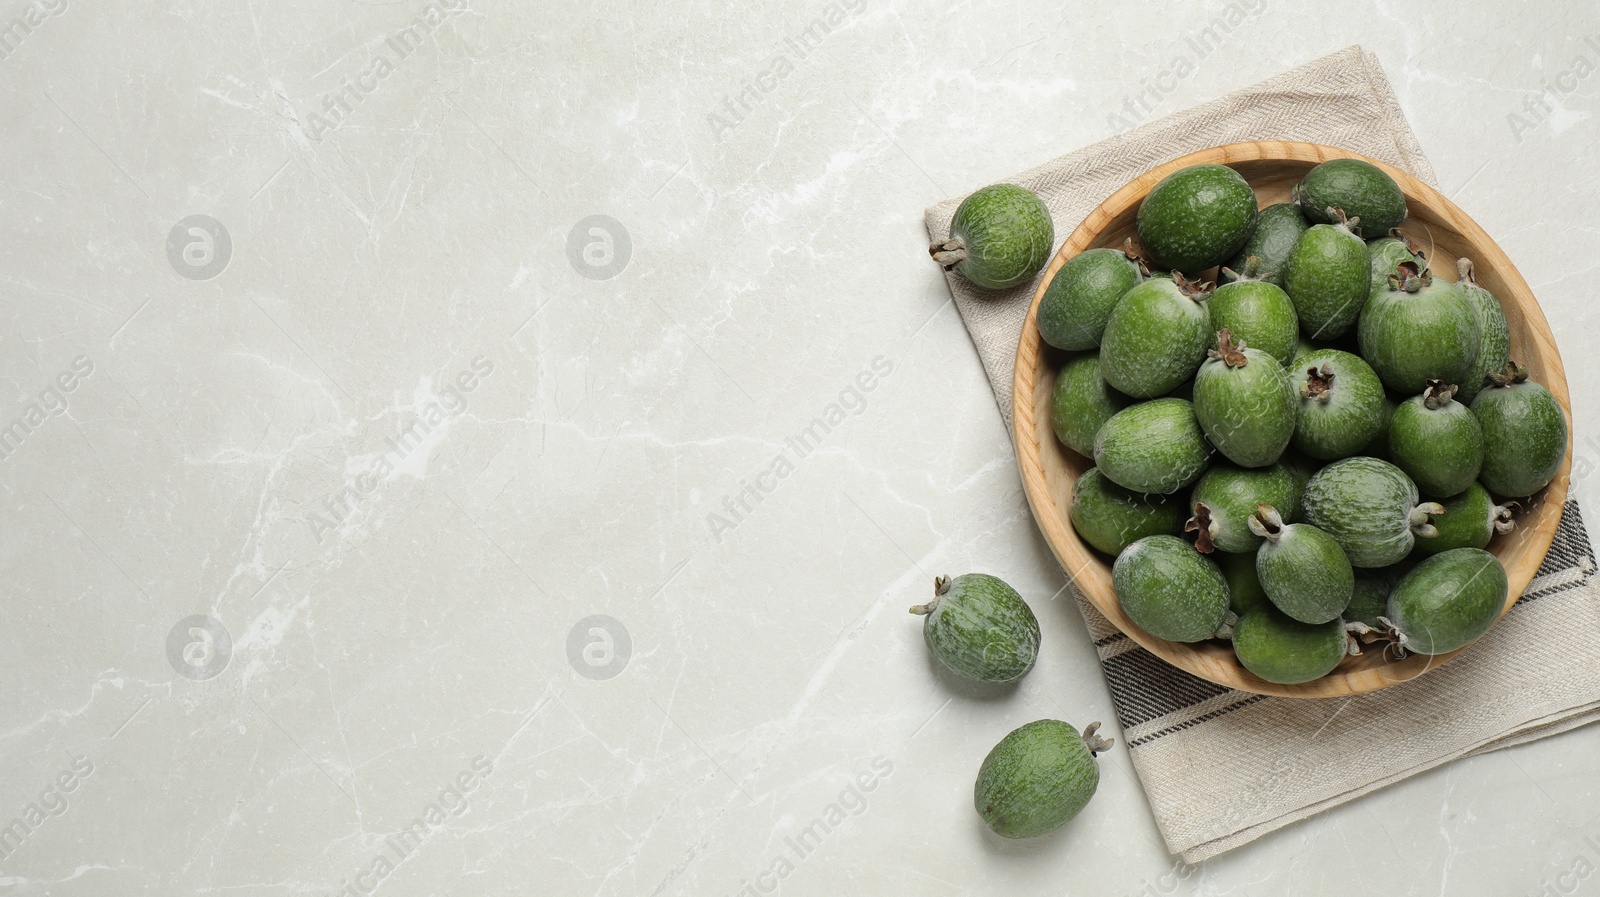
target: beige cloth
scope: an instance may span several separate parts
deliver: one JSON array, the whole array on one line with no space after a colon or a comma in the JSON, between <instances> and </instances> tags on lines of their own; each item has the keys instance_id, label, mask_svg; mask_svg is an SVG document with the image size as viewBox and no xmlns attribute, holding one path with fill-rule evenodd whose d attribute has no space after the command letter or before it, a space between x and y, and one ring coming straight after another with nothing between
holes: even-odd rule
<instances>
[{"instance_id":1,"label":"beige cloth","mask_svg":"<svg viewBox=\"0 0 1600 897\"><path fill-rule=\"evenodd\" d=\"M1079 596L1123 729L1122 735L1169 850L1194 863L1323 810L1459 757L1545 737L1600 719L1600 672L1589 659L1600 636L1600 592L1590 577L1597 566L1576 504L1569 502L1551 552L1521 602L1487 635L1455 661L1418 679L1355 698L1316 700L1272 698L1227 689L1170 667L1123 636ZM1255 139L1300 140L1344 147L1393 164L1432 184L1434 175L1403 116L1375 57L1354 46L1262 83L1067 155L1010 179L1037 192L1050 209L1061 241L1097 205L1126 182L1166 160L1210 146ZM975 342L1009 429L1014 355L1034 283L1000 294L976 292L952 274L947 283ZM959 197L926 210L929 239L943 240Z\"/></svg>"}]
</instances>

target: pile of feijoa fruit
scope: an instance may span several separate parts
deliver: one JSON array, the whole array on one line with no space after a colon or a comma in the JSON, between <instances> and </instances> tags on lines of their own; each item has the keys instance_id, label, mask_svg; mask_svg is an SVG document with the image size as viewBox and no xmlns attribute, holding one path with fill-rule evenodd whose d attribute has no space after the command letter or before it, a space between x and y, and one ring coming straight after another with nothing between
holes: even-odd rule
<instances>
[{"instance_id":1,"label":"pile of feijoa fruit","mask_svg":"<svg viewBox=\"0 0 1600 897\"><path fill-rule=\"evenodd\" d=\"M1557 400L1513 359L1506 316L1497 299L1477 283L1468 258L1439 272L1401 229L1408 215L1404 195L1387 173L1362 160L1338 159L1311 168L1286 202L1260 209L1252 187L1229 167L1209 164L1181 168L1154 186L1137 211L1138 246L1088 249L1064 263L1046 287L1036 314L1043 341L1067 354L1054 383L1051 424L1059 441L1096 464L1075 482L1069 519L1084 542L1112 557L1116 598L1129 618L1155 637L1182 642L1229 639L1241 665L1268 683L1297 684L1319 679L1362 648L1436 656L1478 639L1497 619L1507 600L1507 574L1487 548L1496 534L1511 530L1519 502L1547 486L1565 459L1568 423ZM1042 204L1020 187L999 185L978 192L958 209L950 240L933 247L934 257L980 286L1001 288L1025 282L1042 267L1053 232Z\"/></svg>"},{"instance_id":2,"label":"pile of feijoa fruit","mask_svg":"<svg viewBox=\"0 0 1600 897\"><path fill-rule=\"evenodd\" d=\"M1045 719L1028 723L1010 732L984 757L974 784L973 799L975 810L993 832L1005 838L1036 838L1061 828L1082 810L1096 792L1100 774L1094 757L1110 748L1113 741L1097 734L1101 723L1092 722L1081 730L1061 720ZM909 609L923 618L922 635L931 655L949 673L972 682L994 685L1014 684L1034 668L1040 645L1040 627L1030 607L1013 587L991 574L971 573L952 578L941 576L935 580L933 600Z\"/></svg>"}]
</instances>

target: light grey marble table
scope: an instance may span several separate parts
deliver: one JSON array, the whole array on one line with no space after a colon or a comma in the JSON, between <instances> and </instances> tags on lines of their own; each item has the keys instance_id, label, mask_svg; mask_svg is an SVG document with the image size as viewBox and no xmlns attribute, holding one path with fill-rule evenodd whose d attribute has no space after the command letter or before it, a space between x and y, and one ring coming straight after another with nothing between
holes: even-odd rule
<instances>
[{"instance_id":1,"label":"light grey marble table","mask_svg":"<svg viewBox=\"0 0 1600 897\"><path fill-rule=\"evenodd\" d=\"M0 645L0 891L22 895L592 895L949 894L1562 894L1600 890L1595 729L1449 765L1190 869L1168 858L1121 746L1104 756L1101 792L1067 832L1032 844L988 837L969 805L975 767L1000 734L1034 718L1115 719L1091 647L1023 500L1009 444L968 338L924 249L924 206L1358 41L1379 55L1447 193L1497 237L1538 292L1562 346L1574 396L1581 470L1600 470L1597 416L1600 14L1591 3L1289 3L927 5L807 0L774 6L528 4L483 0L305 4L11 0L0 11L0 182L5 627ZM1033 600L1045 627L1042 662L1021 689L996 699L954 689L932 672L908 605L924 599L935 573L1000 573ZM1575 493L1600 508L1594 476Z\"/></svg>"}]
</instances>

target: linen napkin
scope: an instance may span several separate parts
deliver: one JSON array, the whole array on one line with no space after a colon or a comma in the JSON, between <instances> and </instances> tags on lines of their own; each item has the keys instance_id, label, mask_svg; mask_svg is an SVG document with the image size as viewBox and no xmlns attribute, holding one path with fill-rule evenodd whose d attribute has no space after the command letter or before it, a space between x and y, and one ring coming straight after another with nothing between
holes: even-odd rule
<instances>
[{"instance_id":1,"label":"linen napkin","mask_svg":"<svg viewBox=\"0 0 1600 897\"><path fill-rule=\"evenodd\" d=\"M1550 553L1520 601L1486 636L1451 663L1409 682L1351 698L1313 700L1267 697L1225 688L1173 668L1120 633L1074 590L1106 675L1127 748L1168 848L1187 862L1198 862L1306 817L1460 757L1534 740L1600 719L1600 668L1587 660L1600 636L1600 585L1590 579L1597 565L1576 504L1568 502ZM1377 58L1356 45L1220 99L1168 116L1008 179L1040 194L1052 214L1059 245L1088 213L1122 185L1164 161L1210 146L1249 140L1282 139L1341 146L1391 164L1433 184L1436 177L1401 112ZM1009 431L1015 351L1035 282L1001 293L979 292L952 274L946 281L982 360ZM925 211L929 240L945 240L959 196Z\"/></svg>"}]
</instances>

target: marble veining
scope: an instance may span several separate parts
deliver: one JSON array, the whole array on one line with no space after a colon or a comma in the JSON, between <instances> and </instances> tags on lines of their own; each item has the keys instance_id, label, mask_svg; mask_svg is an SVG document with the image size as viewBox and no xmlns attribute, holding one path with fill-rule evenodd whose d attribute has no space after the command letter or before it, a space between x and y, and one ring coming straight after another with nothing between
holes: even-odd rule
<instances>
[{"instance_id":1,"label":"marble veining","mask_svg":"<svg viewBox=\"0 0 1600 897\"><path fill-rule=\"evenodd\" d=\"M1193 867L1167 856L1122 746L1102 756L1100 793L1062 835L1001 844L971 810L971 785L984 753L1010 728L1044 716L1116 725L1092 647L1030 517L998 412L921 231L925 206L1356 42L1377 53L1447 193L1500 241L1539 295L1567 361L1579 442L1573 493L1596 508L1595 277L1600 16L1591 4L1230 2L915 6L890 0L793 0L755 8L698 3L553 6L474 0L299 4L15 0L0 10L0 228L0 490L8 523L0 548L7 614L0 644L0 890L21 895L189 894L423 897L517 894L669 895L878 894L1575 894L1600 888L1593 729L1447 765ZM1044 626L1040 665L1017 689L987 694L950 681L933 667L907 606L924 601L936 574L1000 574L1029 598Z\"/></svg>"}]
</instances>

